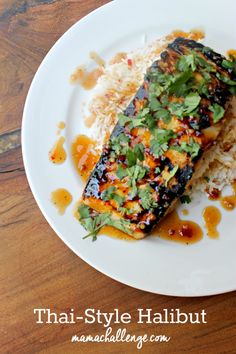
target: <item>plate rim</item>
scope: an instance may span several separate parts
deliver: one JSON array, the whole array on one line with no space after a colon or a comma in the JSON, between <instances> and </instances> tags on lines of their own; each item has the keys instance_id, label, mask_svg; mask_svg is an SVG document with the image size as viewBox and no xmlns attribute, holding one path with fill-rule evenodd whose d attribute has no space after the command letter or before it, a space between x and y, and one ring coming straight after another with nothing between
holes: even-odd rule
<instances>
[{"instance_id":1,"label":"plate rim","mask_svg":"<svg viewBox=\"0 0 236 354\"><path fill-rule=\"evenodd\" d=\"M31 83L26 97L23 111L21 141L23 161L26 175L29 185L35 200L41 212L46 220L50 226L54 231L66 245L72 251L84 261L98 271L112 279L117 281L121 283L132 287L136 289L152 293L169 296L184 297L197 297L217 295L219 294L226 293L236 290L236 288L234 287L226 289L219 289L219 291L214 290L203 293L194 294L178 291L174 295L172 292L164 291L156 291L148 290L140 286L134 285L122 279L122 276L118 277L114 276L109 273L102 267L98 267L89 259L78 253L66 238L62 234L58 229L56 225L50 218L47 214L42 205L35 186L33 181L31 175L30 167L28 163L26 143L26 135L27 113L33 91L37 81L40 76L41 69L56 47L61 43L63 37L64 41L68 35L73 32L76 27L80 23L86 20L92 14L99 12L102 8L107 7L112 7L114 3L118 3L118 0L114 0L116 1L111 1L95 9L79 20L77 21L59 37L44 57L37 70L33 78Z\"/></svg>"}]
</instances>

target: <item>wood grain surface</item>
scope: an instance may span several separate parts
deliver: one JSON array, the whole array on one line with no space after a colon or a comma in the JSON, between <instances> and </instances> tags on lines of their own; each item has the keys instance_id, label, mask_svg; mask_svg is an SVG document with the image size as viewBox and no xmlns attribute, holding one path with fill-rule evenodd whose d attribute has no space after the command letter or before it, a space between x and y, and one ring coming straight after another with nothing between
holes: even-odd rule
<instances>
[{"instance_id":1,"label":"wood grain surface","mask_svg":"<svg viewBox=\"0 0 236 354\"><path fill-rule=\"evenodd\" d=\"M49 308L58 312L68 312L72 307L82 313L87 308L96 308L109 313L116 307L122 312L129 312L134 318L131 324L125 326L131 334L164 334L173 338L167 343L146 343L140 353L194 353L198 354L213 353L236 353L236 303L235 292L216 296L201 298L181 298L161 296L143 292L129 287L112 280L90 267L65 246L49 226L36 205L27 182L22 161L20 142L20 131L23 107L28 88L38 66L52 45L71 25L88 13L107 2L106 0L0 0L0 7L0 142L0 214L1 222L0 237L1 241L0 262L0 353L113 353L137 353L135 344L112 343L86 344L71 343L70 339L73 334L102 334L104 331L100 324L36 324L36 319L33 313L33 308ZM195 312L206 309L208 324L157 325L153 324L143 325L136 323L136 308L150 308L158 312L165 308L169 309L178 308L185 312Z\"/></svg>"}]
</instances>

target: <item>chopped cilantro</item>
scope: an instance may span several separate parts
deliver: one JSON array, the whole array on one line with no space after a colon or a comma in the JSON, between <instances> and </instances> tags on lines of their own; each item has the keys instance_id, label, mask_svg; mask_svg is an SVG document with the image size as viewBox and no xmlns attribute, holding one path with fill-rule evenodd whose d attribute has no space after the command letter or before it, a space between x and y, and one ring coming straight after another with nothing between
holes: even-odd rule
<instances>
[{"instance_id":1,"label":"chopped cilantro","mask_svg":"<svg viewBox=\"0 0 236 354\"><path fill-rule=\"evenodd\" d=\"M126 151L126 155L127 165L130 167L136 164L137 158L137 156L133 149L130 149L130 148Z\"/></svg>"},{"instance_id":2,"label":"chopped cilantro","mask_svg":"<svg viewBox=\"0 0 236 354\"><path fill-rule=\"evenodd\" d=\"M138 203L136 207L136 204L133 208L129 208L121 207L118 209L121 214L124 215L124 214L128 215L136 213L138 213L142 210L141 209L139 205Z\"/></svg>"},{"instance_id":3,"label":"chopped cilantro","mask_svg":"<svg viewBox=\"0 0 236 354\"><path fill-rule=\"evenodd\" d=\"M176 173L179 168L179 166L177 165L175 166L174 167L170 172L169 176L168 177L165 181L165 187L167 187L169 181L174 177Z\"/></svg>"},{"instance_id":4,"label":"chopped cilantro","mask_svg":"<svg viewBox=\"0 0 236 354\"><path fill-rule=\"evenodd\" d=\"M138 191L136 183L137 181L142 179L145 175L147 171L144 167L137 165L136 165L127 169L127 173L130 178L128 183L131 188L130 197L132 199L136 196Z\"/></svg>"},{"instance_id":5,"label":"chopped cilantro","mask_svg":"<svg viewBox=\"0 0 236 354\"><path fill-rule=\"evenodd\" d=\"M78 207L78 211L80 215L81 218L86 218L90 216L89 207L86 205L83 204Z\"/></svg>"},{"instance_id":6,"label":"chopped cilantro","mask_svg":"<svg viewBox=\"0 0 236 354\"><path fill-rule=\"evenodd\" d=\"M92 237L93 242L94 241L97 239L97 235L100 229L104 226L108 224L110 217L110 213L106 213L98 214L91 216L90 214L85 216L82 208L82 214L81 211L81 206L78 211L79 211L80 215L80 222L89 233L85 236L82 238ZM90 210L89 207L88 210Z\"/></svg>"},{"instance_id":7,"label":"chopped cilantro","mask_svg":"<svg viewBox=\"0 0 236 354\"><path fill-rule=\"evenodd\" d=\"M161 172L160 167L156 167L154 171L156 173L154 174L159 174Z\"/></svg>"},{"instance_id":8,"label":"chopped cilantro","mask_svg":"<svg viewBox=\"0 0 236 354\"><path fill-rule=\"evenodd\" d=\"M155 117L163 120L164 123L167 124L171 121L171 116L170 112L167 109L161 108L157 110L155 114Z\"/></svg>"},{"instance_id":9,"label":"chopped cilantro","mask_svg":"<svg viewBox=\"0 0 236 354\"><path fill-rule=\"evenodd\" d=\"M191 198L187 195L182 195L180 198L180 200L183 205L185 203L189 204L191 202Z\"/></svg>"},{"instance_id":10,"label":"chopped cilantro","mask_svg":"<svg viewBox=\"0 0 236 354\"><path fill-rule=\"evenodd\" d=\"M107 201L112 199L116 201L119 206L121 206L123 203L125 199L124 197L114 192L118 189L114 186L111 186L102 192L101 196L102 200Z\"/></svg>"},{"instance_id":11,"label":"chopped cilantro","mask_svg":"<svg viewBox=\"0 0 236 354\"><path fill-rule=\"evenodd\" d=\"M184 151L190 154L192 158L196 157L198 154L200 149L200 145L196 142L195 143L194 139L190 139L190 141L189 143L183 142L181 143L180 148L181 148L183 152Z\"/></svg>"},{"instance_id":12,"label":"chopped cilantro","mask_svg":"<svg viewBox=\"0 0 236 354\"><path fill-rule=\"evenodd\" d=\"M209 106L210 111L214 112L213 113L213 122L216 123L224 116L225 109L223 107L216 103L213 103L213 104Z\"/></svg>"},{"instance_id":13,"label":"chopped cilantro","mask_svg":"<svg viewBox=\"0 0 236 354\"><path fill-rule=\"evenodd\" d=\"M125 124L131 121L130 117L128 117L125 115L121 113L119 114L118 115L118 119L119 123L121 126L125 126Z\"/></svg>"},{"instance_id":14,"label":"chopped cilantro","mask_svg":"<svg viewBox=\"0 0 236 354\"><path fill-rule=\"evenodd\" d=\"M176 136L174 132L172 130L164 129L155 129L153 133L154 133L154 139L151 140L151 142L150 147L153 154L156 158L160 157L164 152L168 150L168 141Z\"/></svg>"},{"instance_id":15,"label":"chopped cilantro","mask_svg":"<svg viewBox=\"0 0 236 354\"><path fill-rule=\"evenodd\" d=\"M154 98L151 98L149 102L149 106L152 111L157 111L161 106L160 102L158 101L156 97L152 97Z\"/></svg>"},{"instance_id":16,"label":"chopped cilantro","mask_svg":"<svg viewBox=\"0 0 236 354\"><path fill-rule=\"evenodd\" d=\"M145 175L147 171L144 167L138 165L134 165L136 166L133 166L129 168L127 168L127 174L130 178L136 180L134 181L142 179Z\"/></svg>"},{"instance_id":17,"label":"chopped cilantro","mask_svg":"<svg viewBox=\"0 0 236 354\"><path fill-rule=\"evenodd\" d=\"M201 98L198 93L190 93L185 99L184 103L185 107L184 112L186 114L190 114L193 110L197 108L200 102Z\"/></svg>"},{"instance_id":18,"label":"chopped cilantro","mask_svg":"<svg viewBox=\"0 0 236 354\"><path fill-rule=\"evenodd\" d=\"M153 197L152 192L153 194L153 190L150 186L146 186L145 189L139 189L138 194L141 200L141 204L144 209L148 210L157 206L157 204L154 198Z\"/></svg>"},{"instance_id":19,"label":"chopped cilantro","mask_svg":"<svg viewBox=\"0 0 236 354\"><path fill-rule=\"evenodd\" d=\"M187 71L190 67L192 71L195 71L196 69L195 59L193 54L189 54L187 55L182 55L178 61L177 60L176 66L179 71Z\"/></svg>"},{"instance_id":20,"label":"chopped cilantro","mask_svg":"<svg viewBox=\"0 0 236 354\"><path fill-rule=\"evenodd\" d=\"M121 196L118 194L113 194L113 198L112 199L116 201L116 203L120 206L124 203L125 199L125 197Z\"/></svg>"},{"instance_id":21,"label":"chopped cilantro","mask_svg":"<svg viewBox=\"0 0 236 354\"><path fill-rule=\"evenodd\" d=\"M157 83L158 84L154 83L151 83L149 86L149 94L148 92L149 97L149 101L153 99L154 97L155 99L160 96L164 89L165 88L161 86Z\"/></svg>"},{"instance_id":22,"label":"chopped cilantro","mask_svg":"<svg viewBox=\"0 0 236 354\"><path fill-rule=\"evenodd\" d=\"M134 152L139 160L142 161L144 160L144 145L141 143L137 144L136 144L134 148Z\"/></svg>"},{"instance_id":23,"label":"chopped cilantro","mask_svg":"<svg viewBox=\"0 0 236 354\"><path fill-rule=\"evenodd\" d=\"M174 102L170 104L169 108L172 114L177 116L177 117L181 118L183 117L184 109L184 105L185 104L181 103Z\"/></svg>"},{"instance_id":24,"label":"chopped cilantro","mask_svg":"<svg viewBox=\"0 0 236 354\"><path fill-rule=\"evenodd\" d=\"M161 144L167 142L171 139L176 137L176 134L172 131L174 130L166 129L159 129L159 128L154 131L154 137L159 141L157 142Z\"/></svg>"},{"instance_id":25,"label":"chopped cilantro","mask_svg":"<svg viewBox=\"0 0 236 354\"><path fill-rule=\"evenodd\" d=\"M236 75L236 58L234 56L230 56L230 59L232 60L224 60L222 61L222 65L224 68L232 70Z\"/></svg>"},{"instance_id":26,"label":"chopped cilantro","mask_svg":"<svg viewBox=\"0 0 236 354\"><path fill-rule=\"evenodd\" d=\"M151 150L154 156L154 157L158 158L163 155L164 152L168 150L168 145L169 144L165 143L160 144L156 139L152 139L151 142Z\"/></svg>"},{"instance_id":27,"label":"chopped cilantro","mask_svg":"<svg viewBox=\"0 0 236 354\"><path fill-rule=\"evenodd\" d=\"M174 76L171 83L170 84L168 88L169 95L174 93L183 85L191 78L192 78L192 74L191 70L186 70L188 71L181 72L181 73Z\"/></svg>"},{"instance_id":28,"label":"chopped cilantro","mask_svg":"<svg viewBox=\"0 0 236 354\"><path fill-rule=\"evenodd\" d=\"M125 177L127 176L127 170L120 165L119 164L116 172L117 177L121 180Z\"/></svg>"},{"instance_id":29,"label":"chopped cilantro","mask_svg":"<svg viewBox=\"0 0 236 354\"><path fill-rule=\"evenodd\" d=\"M216 77L221 81L230 86L234 86L236 85L236 81L230 79L226 76L219 73L216 73Z\"/></svg>"},{"instance_id":30,"label":"chopped cilantro","mask_svg":"<svg viewBox=\"0 0 236 354\"><path fill-rule=\"evenodd\" d=\"M112 199L113 197L113 195L117 188L115 186L111 186L109 187L102 192L101 195L102 200L106 201Z\"/></svg>"},{"instance_id":31,"label":"chopped cilantro","mask_svg":"<svg viewBox=\"0 0 236 354\"><path fill-rule=\"evenodd\" d=\"M198 55L196 55L195 58L196 65L200 66L200 67L208 72L216 71L215 70L215 69L213 65L212 65L206 60L202 57Z\"/></svg>"},{"instance_id":32,"label":"chopped cilantro","mask_svg":"<svg viewBox=\"0 0 236 354\"><path fill-rule=\"evenodd\" d=\"M121 134L115 137L113 136L110 141L110 144L112 149L115 153L115 154L119 155L120 154L124 154L127 147L128 147L128 143L130 139L128 136L123 133L121 133Z\"/></svg>"},{"instance_id":33,"label":"chopped cilantro","mask_svg":"<svg viewBox=\"0 0 236 354\"><path fill-rule=\"evenodd\" d=\"M80 222L89 233L85 236L82 238L84 239L88 237L92 237L93 242L97 239L97 235L100 230L103 226L107 225L115 227L124 232L130 234L132 234L130 227L131 224L130 221L122 219L121 220L117 219L113 219L111 214L109 213L97 213L93 215L90 214L91 209L87 207L86 206L87 209L84 208L84 205L81 205L78 209L78 210L80 214ZM87 210L85 215L85 210Z\"/></svg>"}]
</instances>

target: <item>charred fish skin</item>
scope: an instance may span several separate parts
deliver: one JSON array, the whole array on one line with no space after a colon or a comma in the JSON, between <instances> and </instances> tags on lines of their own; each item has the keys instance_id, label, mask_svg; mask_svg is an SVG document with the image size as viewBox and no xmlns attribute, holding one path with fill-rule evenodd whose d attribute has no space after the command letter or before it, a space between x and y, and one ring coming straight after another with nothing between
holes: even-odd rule
<instances>
[{"instance_id":1,"label":"charred fish skin","mask_svg":"<svg viewBox=\"0 0 236 354\"><path fill-rule=\"evenodd\" d=\"M217 137L217 132L214 138L209 139L206 133L209 128L213 128L219 131L224 121L224 113L228 103L232 97L236 83L236 73L226 58L200 43L180 37L169 44L166 49L147 71L143 83L130 103L121 115L111 135L108 143L104 146L101 156L92 173L83 192L82 204L88 207L89 213L106 213L110 215L109 224L119 228L119 223L112 224L111 220L125 220L125 231L136 238L141 238L148 234L152 229L166 214L175 201L184 193L204 152L209 149ZM82 217L80 222L86 227Z\"/></svg>"}]
</instances>

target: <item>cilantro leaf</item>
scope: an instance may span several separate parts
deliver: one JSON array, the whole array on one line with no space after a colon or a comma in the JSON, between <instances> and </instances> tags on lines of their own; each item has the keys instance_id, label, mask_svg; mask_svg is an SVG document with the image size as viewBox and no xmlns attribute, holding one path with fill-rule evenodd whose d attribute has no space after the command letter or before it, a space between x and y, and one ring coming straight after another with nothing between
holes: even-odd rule
<instances>
[{"instance_id":1,"label":"cilantro leaf","mask_svg":"<svg viewBox=\"0 0 236 354\"><path fill-rule=\"evenodd\" d=\"M89 216L84 217L83 212L80 215L80 222L89 233L85 236L82 238L84 239L88 237L92 237L93 242L94 241L97 239L97 235L100 229L107 224L110 218L110 213L104 213L98 214L91 216L89 213Z\"/></svg>"},{"instance_id":2,"label":"cilantro leaf","mask_svg":"<svg viewBox=\"0 0 236 354\"><path fill-rule=\"evenodd\" d=\"M146 188L144 189L139 189L138 194L138 195L141 200L141 204L144 209L148 210L157 206L158 205L154 198L152 194L153 190L150 186L146 186Z\"/></svg>"},{"instance_id":3,"label":"cilantro leaf","mask_svg":"<svg viewBox=\"0 0 236 354\"><path fill-rule=\"evenodd\" d=\"M147 171L144 167L137 165L136 165L127 169L127 173L130 178L128 183L131 187L130 198L133 199L137 194L138 189L137 188L136 182L142 179L145 175Z\"/></svg>"},{"instance_id":4,"label":"cilantro leaf","mask_svg":"<svg viewBox=\"0 0 236 354\"><path fill-rule=\"evenodd\" d=\"M221 81L230 86L234 86L236 85L236 81L230 79L226 76L219 73L216 73L216 77Z\"/></svg>"},{"instance_id":5,"label":"cilantro leaf","mask_svg":"<svg viewBox=\"0 0 236 354\"><path fill-rule=\"evenodd\" d=\"M80 215L81 218L86 218L90 216L89 207L87 205L83 204L78 207L78 211Z\"/></svg>"},{"instance_id":6,"label":"cilantro leaf","mask_svg":"<svg viewBox=\"0 0 236 354\"><path fill-rule=\"evenodd\" d=\"M127 176L127 170L120 165L119 164L116 172L117 177L121 180L125 177Z\"/></svg>"},{"instance_id":7,"label":"cilantro leaf","mask_svg":"<svg viewBox=\"0 0 236 354\"><path fill-rule=\"evenodd\" d=\"M191 202L191 198L187 195L182 195L180 198L180 200L183 205L185 203L189 204Z\"/></svg>"},{"instance_id":8,"label":"cilantro leaf","mask_svg":"<svg viewBox=\"0 0 236 354\"><path fill-rule=\"evenodd\" d=\"M176 173L179 168L179 166L177 165L175 166L173 166L175 167L171 170L167 179L165 179L165 187L167 187L169 181L174 177Z\"/></svg>"},{"instance_id":9,"label":"cilantro leaf","mask_svg":"<svg viewBox=\"0 0 236 354\"><path fill-rule=\"evenodd\" d=\"M121 133L121 134L115 137L113 136L111 137L110 144L111 149L118 155L122 153L125 153L125 151L128 146L128 145L130 138L126 135L123 133Z\"/></svg>"},{"instance_id":10,"label":"cilantro leaf","mask_svg":"<svg viewBox=\"0 0 236 354\"><path fill-rule=\"evenodd\" d=\"M119 206L120 206L124 203L125 199L124 197L119 195L120 194L115 193L117 189L115 186L111 186L109 187L101 193L101 196L102 200L107 201L112 199L116 201Z\"/></svg>"},{"instance_id":11,"label":"cilantro leaf","mask_svg":"<svg viewBox=\"0 0 236 354\"><path fill-rule=\"evenodd\" d=\"M152 111L154 111L158 110L161 106L160 102L158 101L156 97L154 97L150 99L149 102L149 106Z\"/></svg>"},{"instance_id":12,"label":"cilantro leaf","mask_svg":"<svg viewBox=\"0 0 236 354\"><path fill-rule=\"evenodd\" d=\"M136 166L133 166L127 169L127 174L130 178L132 180L133 178L133 180L137 181L143 178L145 175L147 171L144 167L138 165L134 165Z\"/></svg>"},{"instance_id":13,"label":"cilantro leaf","mask_svg":"<svg viewBox=\"0 0 236 354\"><path fill-rule=\"evenodd\" d=\"M109 187L102 192L101 195L102 200L107 201L113 198L114 192L115 192L117 188L115 186L111 186Z\"/></svg>"},{"instance_id":14,"label":"cilantro leaf","mask_svg":"<svg viewBox=\"0 0 236 354\"><path fill-rule=\"evenodd\" d=\"M155 114L155 117L163 120L164 123L167 124L171 121L171 116L170 112L167 109L161 108L157 110Z\"/></svg>"},{"instance_id":15,"label":"cilantro leaf","mask_svg":"<svg viewBox=\"0 0 236 354\"><path fill-rule=\"evenodd\" d=\"M187 71L182 72L179 74L174 76L171 83L170 84L168 88L169 95L174 93L184 84L191 78L192 78L192 72L191 70L187 70Z\"/></svg>"},{"instance_id":16,"label":"cilantro leaf","mask_svg":"<svg viewBox=\"0 0 236 354\"><path fill-rule=\"evenodd\" d=\"M125 126L126 124L127 123L131 121L131 118L126 116L127 115L125 115L121 113L119 114L118 115L118 119L119 123L121 126Z\"/></svg>"},{"instance_id":17,"label":"cilantro leaf","mask_svg":"<svg viewBox=\"0 0 236 354\"><path fill-rule=\"evenodd\" d=\"M153 139L151 141L151 146L150 144L151 150L155 158L158 158L163 155L164 152L168 150L168 145L169 144L165 143L160 144L157 140Z\"/></svg>"},{"instance_id":18,"label":"cilantro leaf","mask_svg":"<svg viewBox=\"0 0 236 354\"><path fill-rule=\"evenodd\" d=\"M172 114L178 116L176 117L182 118L183 116L184 111L184 107L183 103L180 103L174 102L170 104L169 108Z\"/></svg>"},{"instance_id":19,"label":"cilantro leaf","mask_svg":"<svg viewBox=\"0 0 236 354\"><path fill-rule=\"evenodd\" d=\"M182 150L183 151L184 151L190 154L192 158L196 157L198 154L200 149L200 145L196 142L193 140L195 139L191 139L189 143L183 142L182 142L180 146Z\"/></svg>"},{"instance_id":20,"label":"cilantro leaf","mask_svg":"<svg viewBox=\"0 0 236 354\"><path fill-rule=\"evenodd\" d=\"M193 54L189 54L187 55L182 55L178 61L177 60L176 66L179 71L187 71L190 67L192 71L195 71L196 69L195 59Z\"/></svg>"},{"instance_id":21,"label":"cilantro leaf","mask_svg":"<svg viewBox=\"0 0 236 354\"><path fill-rule=\"evenodd\" d=\"M154 174L159 174L161 172L160 167L156 167L154 171L156 173Z\"/></svg>"},{"instance_id":22,"label":"cilantro leaf","mask_svg":"<svg viewBox=\"0 0 236 354\"><path fill-rule=\"evenodd\" d=\"M83 205L79 207L79 213L81 210L80 217L80 222L89 233L85 236L84 235L83 239L90 237L92 237L92 241L95 241L97 239L97 235L100 230L102 227L107 225L115 227L124 232L131 235L133 231L129 228L131 224L129 220L117 219L113 219L111 214L109 213L97 213L93 215L89 212L93 210L87 207L89 214L84 214L84 209L85 211L84 205Z\"/></svg>"},{"instance_id":23,"label":"cilantro leaf","mask_svg":"<svg viewBox=\"0 0 236 354\"><path fill-rule=\"evenodd\" d=\"M112 199L116 201L116 203L120 206L124 203L125 199L125 197L121 196L118 194L113 194L113 198Z\"/></svg>"},{"instance_id":24,"label":"cilantro leaf","mask_svg":"<svg viewBox=\"0 0 236 354\"><path fill-rule=\"evenodd\" d=\"M213 122L216 123L224 116L225 109L223 107L216 103L213 103L213 104L209 106L209 110L213 112Z\"/></svg>"},{"instance_id":25,"label":"cilantro leaf","mask_svg":"<svg viewBox=\"0 0 236 354\"><path fill-rule=\"evenodd\" d=\"M160 144L168 142L171 139L176 137L176 134L172 131L174 130L166 129L162 129L157 128L154 132L154 136L158 141Z\"/></svg>"},{"instance_id":26,"label":"cilantro leaf","mask_svg":"<svg viewBox=\"0 0 236 354\"><path fill-rule=\"evenodd\" d=\"M144 160L144 145L141 143L137 144L136 144L134 148L134 152L139 160L142 161Z\"/></svg>"},{"instance_id":27,"label":"cilantro leaf","mask_svg":"<svg viewBox=\"0 0 236 354\"><path fill-rule=\"evenodd\" d=\"M137 156L134 150L129 148L126 152L126 157L127 165L130 167L136 164L137 158Z\"/></svg>"},{"instance_id":28,"label":"cilantro leaf","mask_svg":"<svg viewBox=\"0 0 236 354\"><path fill-rule=\"evenodd\" d=\"M201 98L198 93L190 93L185 99L184 103L185 107L184 109L184 113L187 114L191 113L193 110L197 108L200 102Z\"/></svg>"},{"instance_id":29,"label":"cilantro leaf","mask_svg":"<svg viewBox=\"0 0 236 354\"><path fill-rule=\"evenodd\" d=\"M232 60L224 60L222 61L222 65L224 68L232 70L232 73L233 71L236 75L236 58L232 56L229 58Z\"/></svg>"}]
</instances>

